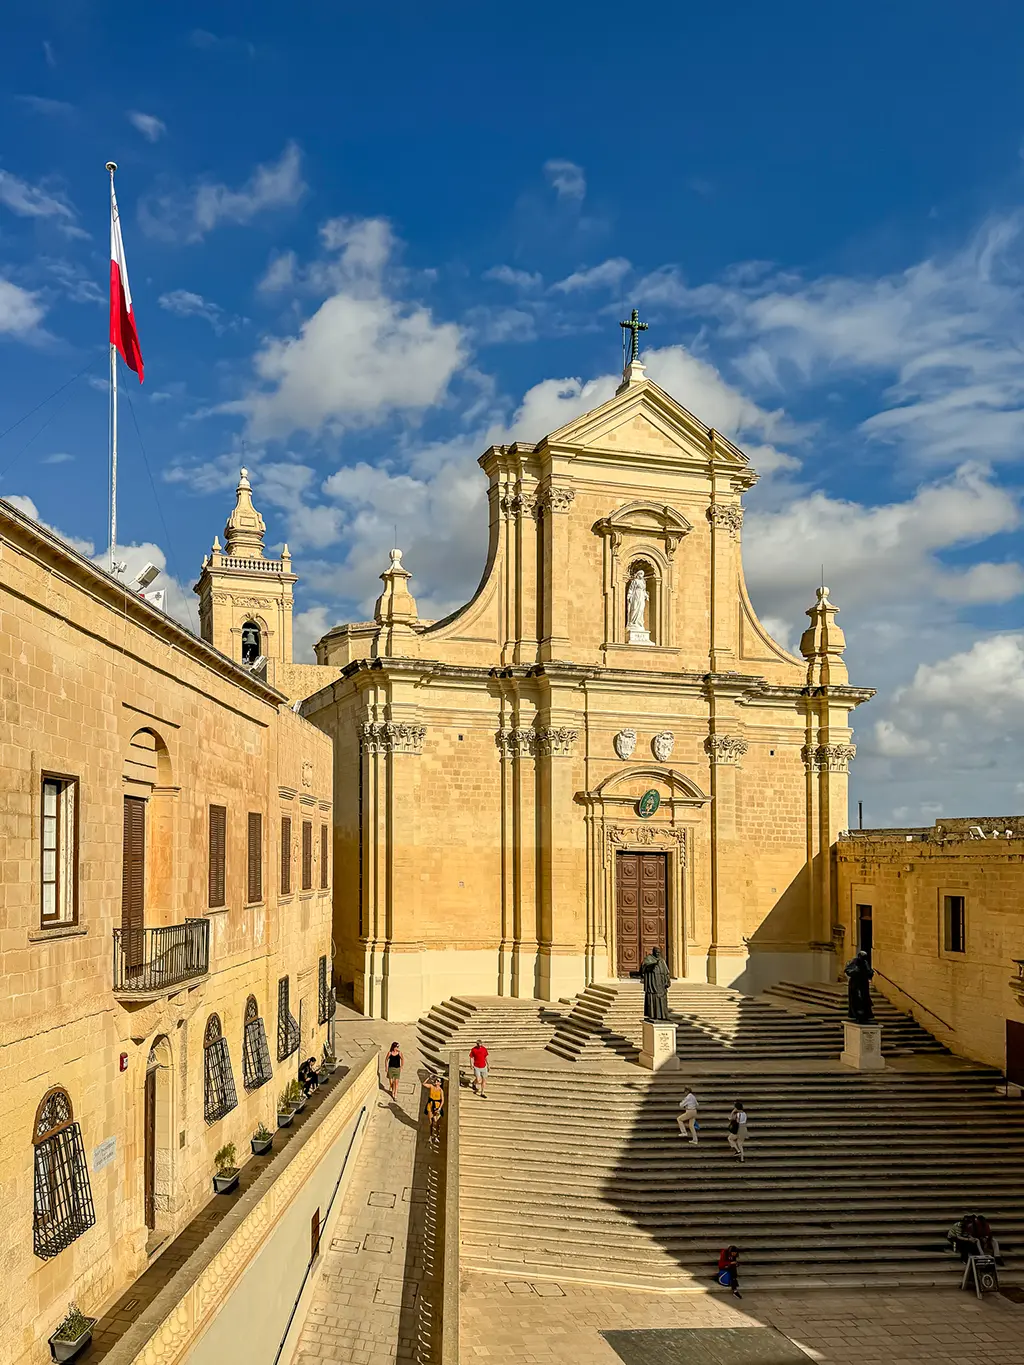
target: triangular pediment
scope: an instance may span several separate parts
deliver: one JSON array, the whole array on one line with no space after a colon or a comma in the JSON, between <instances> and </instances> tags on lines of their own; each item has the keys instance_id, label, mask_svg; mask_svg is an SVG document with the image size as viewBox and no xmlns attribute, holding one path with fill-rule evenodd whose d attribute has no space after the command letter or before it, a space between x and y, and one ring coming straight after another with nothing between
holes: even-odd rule
<instances>
[{"instance_id":1,"label":"triangular pediment","mask_svg":"<svg viewBox=\"0 0 1024 1365\"><path fill-rule=\"evenodd\" d=\"M706 464L711 457L718 463L753 474L749 459L730 441L708 427L652 381L643 379L624 386L608 401L552 433L540 445L552 448L597 451L673 459L694 459Z\"/></svg>"}]
</instances>

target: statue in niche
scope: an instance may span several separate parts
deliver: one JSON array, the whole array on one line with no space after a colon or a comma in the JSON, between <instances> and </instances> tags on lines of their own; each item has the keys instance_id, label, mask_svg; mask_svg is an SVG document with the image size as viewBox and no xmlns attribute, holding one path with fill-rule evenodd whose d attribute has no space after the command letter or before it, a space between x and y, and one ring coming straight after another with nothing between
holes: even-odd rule
<instances>
[{"instance_id":1,"label":"statue in niche","mask_svg":"<svg viewBox=\"0 0 1024 1365\"><path fill-rule=\"evenodd\" d=\"M644 1018L653 1021L664 1021L668 1020L667 999L671 978L667 965L658 947L653 947L639 967L644 986Z\"/></svg>"},{"instance_id":2,"label":"statue in niche","mask_svg":"<svg viewBox=\"0 0 1024 1365\"><path fill-rule=\"evenodd\" d=\"M627 615L626 624L628 630L644 631L646 610L649 597L646 580L646 575L642 567L638 566L632 571L627 590Z\"/></svg>"},{"instance_id":3,"label":"statue in niche","mask_svg":"<svg viewBox=\"0 0 1024 1365\"><path fill-rule=\"evenodd\" d=\"M874 1022L870 991L870 981L874 974L869 961L866 951L862 949L845 965L844 972L848 979L848 1016L850 1021L860 1024L870 1024Z\"/></svg>"}]
</instances>

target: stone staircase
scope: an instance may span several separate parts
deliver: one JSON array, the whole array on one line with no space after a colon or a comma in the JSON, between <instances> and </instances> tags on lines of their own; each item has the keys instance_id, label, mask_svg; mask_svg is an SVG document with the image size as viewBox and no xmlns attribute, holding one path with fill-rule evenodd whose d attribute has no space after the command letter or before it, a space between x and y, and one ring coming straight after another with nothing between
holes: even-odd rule
<instances>
[{"instance_id":1,"label":"stone staircase","mask_svg":"<svg viewBox=\"0 0 1024 1365\"><path fill-rule=\"evenodd\" d=\"M945 1230L965 1211L981 1211L991 1220L1008 1262L1002 1279L1012 1281L1017 1247L1024 1247L1024 1103L996 1097L996 1073L936 1057L926 1069L864 1074L837 1069L797 1074L749 1070L688 1078L685 1073L649 1075L633 1068L548 1070L496 1063L485 1101L466 1094L459 1109L462 1268L519 1278L548 1278L666 1289L709 1288L719 1248L731 1242L740 1246L743 1288L957 1286L961 1263L945 1250ZM679 1136L674 1118L688 1079L701 1101L701 1145L690 1147ZM738 1096L746 1103L750 1125L745 1164L740 1164L725 1142L728 1110Z\"/></svg>"},{"instance_id":2,"label":"stone staircase","mask_svg":"<svg viewBox=\"0 0 1024 1365\"><path fill-rule=\"evenodd\" d=\"M892 1055L900 1051L946 1051L910 1014L902 1011L875 988L872 992L872 1006L877 1022L883 1026L883 1043ZM781 982L764 992L762 997L802 1011L838 1015L841 1020L846 1018L848 1006L848 995L845 983L809 983Z\"/></svg>"},{"instance_id":3,"label":"stone staircase","mask_svg":"<svg viewBox=\"0 0 1024 1365\"><path fill-rule=\"evenodd\" d=\"M825 1011L810 999L811 1013L795 998L749 997L735 991L698 983L674 983L668 995L669 1018L677 1024L677 1050L682 1061L714 1065L734 1062L837 1059L843 1048L842 1016L834 1010ZM643 992L639 982L593 985L577 996L570 1011L558 1019L547 1050L561 1057L591 1066L637 1059L642 1037ZM882 1046L884 1055L893 1057L912 1052L946 1052L942 1045L910 1018L880 1000L879 1018L883 1025Z\"/></svg>"},{"instance_id":4,"label":"stone staircase","mask_svg":"<svg viewBox=\"0 0 1024 1365\"><path fill-rule=\"evenodd\" d=\"M444 1068L447 1064L447 1051L453 1048L468 1052L480 1037L491 1054L498 1054L507 1049L543 1049L550 1040L560 1015L559 1008L540 1001L502 997L454 997L433 1007L417 1024L421 1052L428 1065Z\"/></svg>"}]
</instances>

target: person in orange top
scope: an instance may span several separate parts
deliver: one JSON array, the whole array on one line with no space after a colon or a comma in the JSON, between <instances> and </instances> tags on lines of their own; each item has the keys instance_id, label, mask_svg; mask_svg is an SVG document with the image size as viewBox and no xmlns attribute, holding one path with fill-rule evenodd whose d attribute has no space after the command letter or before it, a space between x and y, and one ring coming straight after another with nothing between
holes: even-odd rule
<instances>
[{"instance_id":1,"label":"person in orange top","mask_svg":"<svg viewBox=\"0 0 1024 1365\"><path fill-rule=\"evenodd\" d=\"M471 1050L470 1057L474 1071L473 1090L481 1096L485 1097L485 1088L488 1070L488 1051L478 1039L475 1045Z\"/></svg>"},{"instance_id":2,"label":"person in orange top","mask_svg":"<svg viewBox=\"0 0 1024 1365\"><path fill-rule=\"evenodd\" d=\"M436 1136L444 1106L444 1092L439 1075L432 1075L427 1078L425 1085L427 1096L425 1112L428 1117L431 1136Z\"/></svg>"}]
</instances>

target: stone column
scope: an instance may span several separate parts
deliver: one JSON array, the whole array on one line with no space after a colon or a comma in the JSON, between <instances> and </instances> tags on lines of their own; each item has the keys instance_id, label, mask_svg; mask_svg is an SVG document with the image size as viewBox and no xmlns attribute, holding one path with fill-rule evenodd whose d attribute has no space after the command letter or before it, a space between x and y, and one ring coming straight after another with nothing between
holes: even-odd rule
<instances>
[{"instance_id":1,"label":"stone column","mask_svg":"<svg viewBox=\"0 0 1024 1365\"><path fill-rule=\"evenodd\" d=\"M710 781L712 800L710 808L711 836L711 935L708 950L707 976L710 983L730 986L742 972L747 956L742 934L742 898L738 883L736 817L737 764L749 747L745 738L734 734L714 733L705 740L705 749L710 759Z\"/></svg>"},{"instance_id":2,"label":"stone column","mask_svg":"<svg viewBox=\"0 0 1024 1365\"><path fill-rule=\"evenodd\" d=\"M573 727L549 724L537 731L539 818L541 830L539 905L538 994L541 999L553 1000L573 995L585 986L586 903L584 879L585 851L579 844L584 834L583 818L573 802L576 785L572 752L580 731Z\"/></svg>"},{"instance_id":3,"label":"stone column","mask_svg":"<svg viewBox=\"0 0 1024 1365\"><path fill-rule=\"evenodd\" d=\"M571 576L569 569L569 512L576 493L572 489L548 485L541 496L543 552L543 618L538 656L541 661L567 657L569 648L568 611Z\"/></svg>"}]
</instances>

